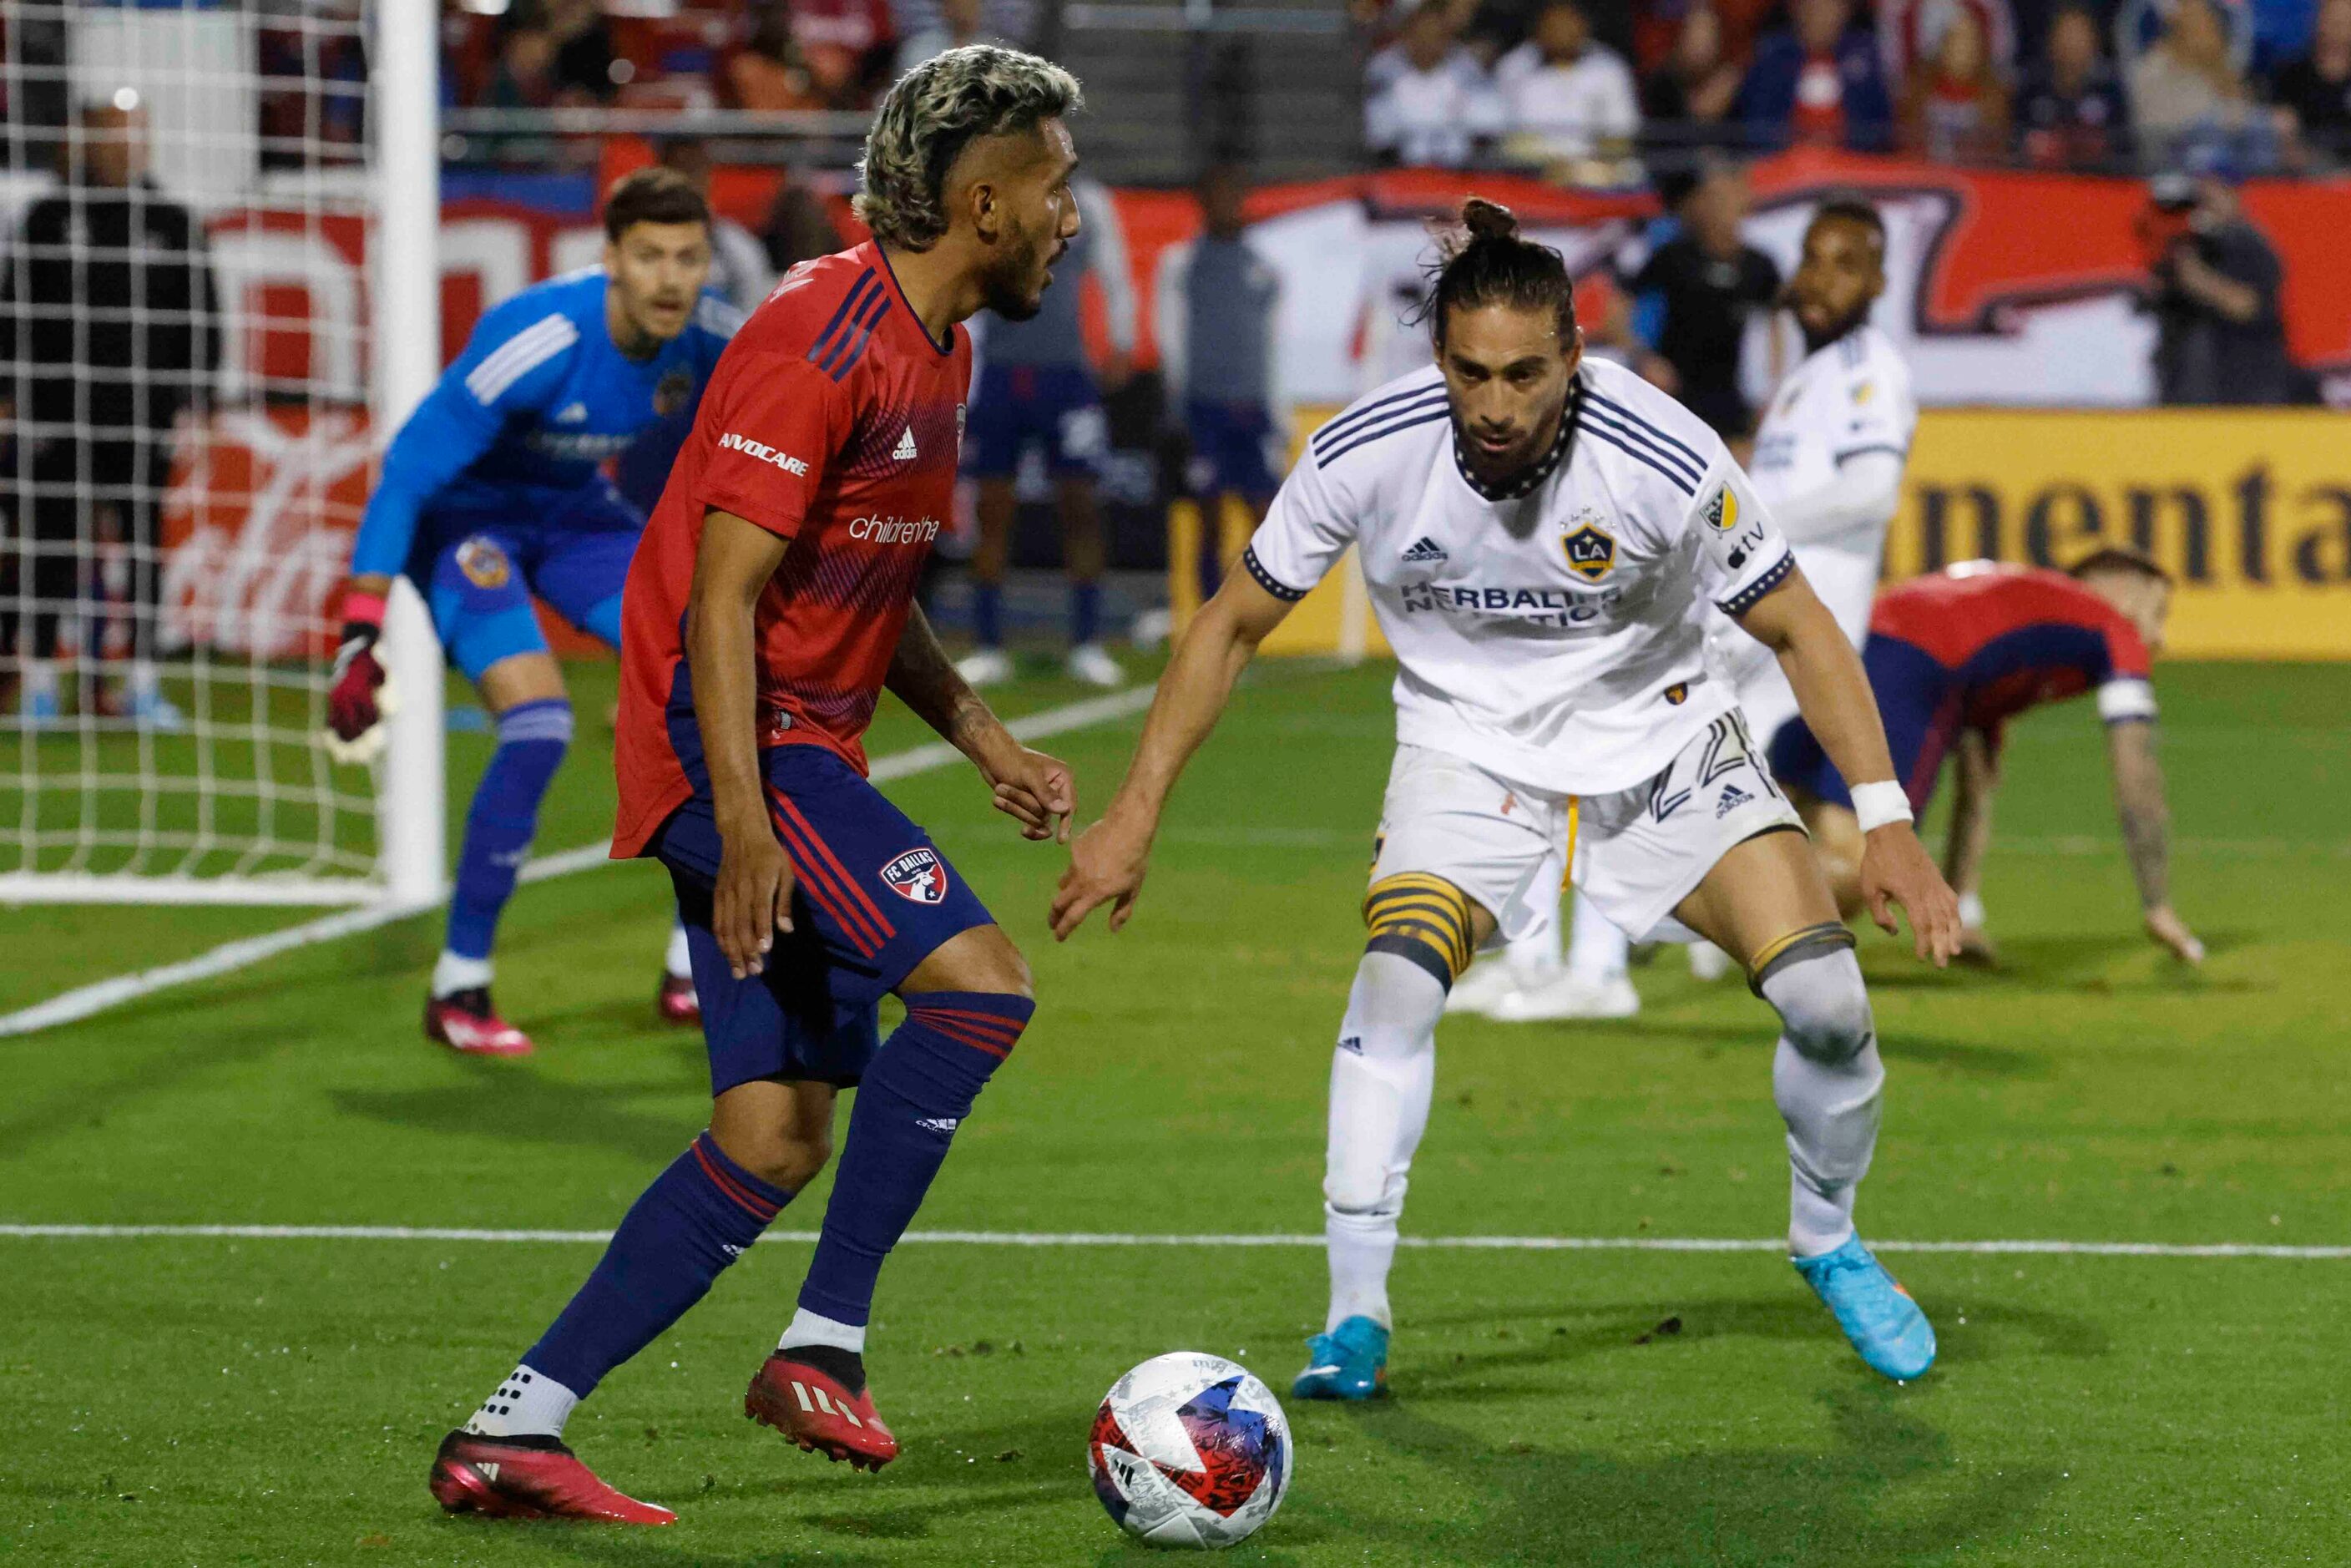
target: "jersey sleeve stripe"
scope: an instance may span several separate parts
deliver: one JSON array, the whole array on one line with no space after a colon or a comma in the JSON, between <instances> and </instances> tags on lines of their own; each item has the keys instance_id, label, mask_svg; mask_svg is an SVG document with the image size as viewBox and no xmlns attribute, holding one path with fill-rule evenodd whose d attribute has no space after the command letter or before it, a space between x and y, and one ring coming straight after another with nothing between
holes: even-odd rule
<instances>
[{"instance_id":1,"label":"jersey sleeve stripe","mask_svg":"<svg viewBox=\"0 0 2351 1568\"><path fill-rule=\"evenodd\" d=\"M567 317L559 315L547 318L518 334L486 358L466 376L465 384L478 402L488 407L523 375L570 347L579 339L578 329Z\"/></svg>"},{"instance_id":2,"label":"jersey sleeve stripe","mask_svg":"<svg viewBox=\"0 0 2351 1568\"><path fill-rule=\"evenodd\" d=\"M1405 412L1405 405L1424 406L1445 397L1445 388L1440 384L1391 395L1343 414L1317 433L1313 444L1319 456L1324 448L1336 444L1371 423Z\"/></svg>"},{"instance_id":3,"label":"jersey sleeve stripe","mask_svg":"<svg viewBox=\"0 0 2351 1568\"><path fill-rule=\"evenodd\" d=\"M1581 426L1640 456L1662 471L1669 473L1685 490L1694 493L1703 479L1703 467L1696 467L1656 444L1653 437L1641 430L1627 427L1614 415L1588 403L1580 413Z\"/></svg>"},{"instance_id":4,"label":"jersey sleeve stripe","mask_svg":"<svg viewBox=\"0 0 2351 1568\"><path fill-rule=\"evenodd\" d=\"M1326 467L1352 451L1407 429L1449 419L1449 411L1440 404L1363 431L1332 450L1319 455L1319 465Z\"/></svg>"},{"instance_id":5,"label":"jersey sleeve stripe","mask_svg":"<svg viewBox=\"0 0 2351 1568\"><path fill-rule=\"evenodd\" d=\"M1718 601L1718 607L1725 613L1735 617L1742 614L1788 578L1794 571L1795 562L1792 554L1785 550L1773 565L1729 599Z\"/></svg>"},{"instance_id":6,"label":"jersey sleeve stripe","mask_svg":"<svg viewBox=\"0 0 2351 1568\"><path fill-rule=\"evenodd\" d=\"M1245 567L1258 584L1281 601L1293 603L1304 599L1308 591L1290 587L1277 579L1265 568L1254 549L1252 545L1245 549L1242 559Z\"/></svg>"},{"instance_id":7,"label":"jersey sleeve stripe","mask_svg":"<svg viewBox=\"0 0 2351 1568\"><path fill-rule=\"evenodd\" d=\"M807 354L808 360L816 361L826 350L834 334L854 308L858 307L868 287L875 283L876 274L868 268L852 285L833 316L812 343Z\"/></svg>"},{"instance_id":8,"label":"jersey sleeve stripe","mask_svg":"<svg viewBox=\"0 0 2351 1568\"><path fill-rule=\"evenodd\" d=\"M1628 407L1593 391L1587 391L1587 402L1604 409L1621 420L1639 429L1659 444L1688 461L1701 477L1708 465L1708 459L1696 449Z\"/></svg>"},{"instance_id":9,"label":"jersey sleeve stripe","mask_svg":"<svg viewBox=\"0 0 2351 1568\"><path fill-rule=\"evenodd\" d=\"M1580 426L1591 435L1614 446L1664 476L1685 494L1695 497L1699 486L1677 468L1670 466L1648 449L1633 444L1611 427L1587 421Z\"/></svg>"},{"instance_id":10,"label":"jersey sleeve stripe","mask_svg":"<svg viewBox=\"0 0 2351 1568\"><path fill-rule=\"evenodd\" d=\"M838 382L862 350L873 327L886 311L889 304L887 291L877 288L850 319L848 325L836 338L833 344L817 362L817 368Z\"/></svg>"},{"instance_id":11,"label":"jersey sleeve stripe","mask_svg":"<svg viewBox=\"0 0 2351 1568\"><path fill-rule=\"evenodd\" d=\"M892 306L885 295L883 305L859 331L853 347L843 361L831 373L835 382L842 380L860 360L871 342L873 334L880 322L890 311Z\"/></svg>"},{"instance_id":12,"label":"jersey sleeve stripe","mask_svg":"<svg viewBox=\"0 0 2351 1568\"><path fill-rule=\"evenodd\" d=\"M1839 451L1834 455L1834 461L1840 465L1853 458L1866 455L1880 453L1888 454L1907 459L1907 447L1888 443L1881 443L1862 445Z\"/></svg>"}]
</instances>

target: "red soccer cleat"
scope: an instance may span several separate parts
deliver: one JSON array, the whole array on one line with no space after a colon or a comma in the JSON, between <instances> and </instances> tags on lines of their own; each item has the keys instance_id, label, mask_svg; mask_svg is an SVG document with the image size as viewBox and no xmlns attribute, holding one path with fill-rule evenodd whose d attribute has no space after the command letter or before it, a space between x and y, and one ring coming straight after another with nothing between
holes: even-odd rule
<instances>
[{"instance_id":1,"label":"red soccer cleat","mask_svg":"<svg viewBox=\"0 0 2351 1568\"><path fill-rule=\"evenodd\" d=\"M779 1431L804 1451L821 1452L833 1461L847 1460L854 1468L877 1470L896 1457L899 1445L876 1411L867 1390L852 1395L836 1377L779 1350L770 1354L752 1380L746 1394L745 1411L748 1417Z\"/></svg>"},{"instance_id":2,"label":"red soccer cleat","mask_svg":"<svg viewBox=\"0 0 2351 1568\"><path fill-rule=\"evenodd\" d=\"M699 1025L702 1015L695 983L691 977L664 973L657 997L657 1010L663 1021L684 1026Z\"/></svg>"},{"instance_id":3,"label":"red soccer cleat","mask_svg":"<svg viewBox=\"0 0 2351 1568\"><path fill-rule=\"evenodd\" d=\"M605 1484L559 1440L552 1438L488 1437L459 1429L445 1437L428 1475L431 1492L446 1512L523 1520L562 1518L649 1525L671 1525L678 1517L669 1509L632 1499Z\"/></svg>"},{"instance_id":4,"label":"red soccer cleat","mask_svg":"<svg viewBox=\"0 0 2351 1568\"><path fill-rule=\"evenodd\" d=\"M534 1046L528 1037L496 1015L486 988L475 988L428 999L423 1019L425 1036L463 1054L515 1057L531 1054Z\"/></svg>"}]
</instances>

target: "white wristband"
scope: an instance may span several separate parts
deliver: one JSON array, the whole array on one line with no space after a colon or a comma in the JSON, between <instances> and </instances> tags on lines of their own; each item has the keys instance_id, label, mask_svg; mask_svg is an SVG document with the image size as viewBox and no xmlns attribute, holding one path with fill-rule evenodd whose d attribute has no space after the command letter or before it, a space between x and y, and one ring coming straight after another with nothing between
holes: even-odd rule
<instances>
[{"instance_id":1,"label":"white wristband","mask_svg":"<svg viewBox=\"0 0 2351 1568\"><path fill-rule=\"evenodd\" d=\"M1863 831L1867 832L1894 822L1908 822L1915 819L1902 785L1891 779L1855 785L1850 791L1855 811Z\"/></svg>"},{"instance_id":2,"label":"white wristband","mask_svg":"<svg viewBox=\"0 0 2351 1568\"><path fill-rule=\"evenodd\" d=\"M1985 928L1986 917L1985 906L1979 893L1959 894L1958 900L1959 913L1964 928L1980 930Z\"/></svg>"}]
</instances>

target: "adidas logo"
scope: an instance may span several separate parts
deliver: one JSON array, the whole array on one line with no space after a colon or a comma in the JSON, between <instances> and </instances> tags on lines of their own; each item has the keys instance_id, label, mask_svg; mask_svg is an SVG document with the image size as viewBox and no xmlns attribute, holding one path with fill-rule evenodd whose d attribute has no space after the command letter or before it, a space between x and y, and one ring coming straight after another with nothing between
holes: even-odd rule
<instances>
[{"instance_id":1,"label":"adidas logo","mask_svg":"<svg viewBox=\"0 0 2351 1568\"><path fill-rule=\"evenodd\" d=\"M892 454L893 461L904 462L914 460L918 455L911 425L907 425L899 443Z\"/></svg>"},{"instance_id":2,"label":"adidas logo","mask_svg":"<svg viewBox=\"0 0 2351 1568\"><path fill-rule=\"evenodd\" d=\"M584 423L589 417L589 411L583 402L575 402L561 409L555 416L555 423L561 424L574 424Z\"/></svg>"},{"instance_id":3,"label":"adidas logo","mask_svg":"<svg viewBox=\"0 0 2351 1568\"><path fill-rule=\"evenodd\" d=\"M1359 1055L1363 1054L1363 1044L1360 1036L1348 1036L1341 1039L1338 1042L1338 1049Z\"/></svg>"},{"instance_id":4,"label":"adidas logo","mask_svg":"<svg viewBox=\"0 0 2351 1568\"><path fill-rule=\"evenodd\" d=\"M1448 559L1448 552L1430 538L1423 536L1403 552L1402 560L1408 564L1433 564L1443 563Z\"/></svg>"},{"instance_id":5,"label":"adidas logo","mask_svg":"<svg viewBox=\"0 0 2351 1568\"><path fill-rule=\"evenodd\" d=\"M790 1385L801 1410L813 1415L820 1409L825 1414L835 1415L846 1419L851 1426L862 1428L863 1424L854 1412L844 1406L838 1406L829 1398L825 1390L820 1386L813 1389L799 1380L791 1380Z\"/></svg>"},{"instance_id":6,"label":"adidas logo","mask_svg":"<svg viewBox=\"0 0 2351 1568\"><path fill-rule=\"evenodd\" d=\"M1719 800L1716 815L1719 820L1736 809L1749 802L1754 798L1733 783L1726 786Z\"/></svg>"},{"instance_id":7,"label":"adidas logo","mask_svg":"<svg viewBox=\"0 0 2351 1568\"><path fill-rule=\"evenodd\" d=\"M473 1468L486 1480L494 1484L497 1480L501 1467L500 1461L483 1461L475 1464Z\"/></svg>"},{"instance_id":8,"label":"adidas logo","mask_svg":"<svg viewBox=\"0 0 2351 1568\"><path fill-rule=\"evenodd\" d=\"M916 1125L926 1130L946 1134L953 1134L960 1124L957 1117L917 1118Z\"/></svg>"}]
</instances>

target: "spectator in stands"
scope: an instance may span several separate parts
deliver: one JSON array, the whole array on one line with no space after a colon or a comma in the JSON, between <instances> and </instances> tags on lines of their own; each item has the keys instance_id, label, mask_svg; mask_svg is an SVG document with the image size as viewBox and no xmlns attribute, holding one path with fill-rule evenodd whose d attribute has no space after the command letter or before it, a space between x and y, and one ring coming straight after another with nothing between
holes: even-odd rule
<instances>
[{"instance_id":1,"label":"spectator in stands","mask_svg":"<svg viewBox=\"0 0 2351 1568\"><path fill-rule=\"evenodd\" d=\"M1709 142L1722 139L1708 129L1719 126L1729 116L1741 80L1739 68L1724 52L1722 22L1713 5L1698 0L1684 15L1667 60L1644 84L1640 107L1653 134L1661 134L1680 141Z\"/></svg>"},{"instance_id":2,"label":"spectator in stands","mask_svg":"<svg viewBox=\"0 0 2351 1568\"><path fill-rule=\"evenodd\" d=\"M551 74L558 101L569 105L601 104L611 100L619 81L614 69L617 57L609 24L595 0L543 0L538 12L552 46Z\"/></svg>"},{"instance_id":3,"label":"spectator in stands","mask_svg":"<svg viewBox=\"0 0 2351 1568\"><path fill-rule=\"evenodd\" d=\"M2305 159L2325 166L2339 167L2351 161L2351 0L2325 0L2318 12L2309 53L2285 66L2274 78L2272 96L2284 121L2284 131Z\"/></svg>"},{"instance_id":4,"label":"spectator in stands","mask_svg":"<svg viewBox=\"0 0 2351 1568\"><path fill-rule=\"evenodd\" d=\"M2023 156L2030 163L2045 168L2089 169L2105 166L2127 145L2127 116L2119 84L2102 49L2101 30L2093 11L2076 3L2060 9L2050 22L2043 58L2034 65L2021 97L2018 115Z\"/></svg>"},{"instance_id":5,"label":"spectator in stands","mask_svg":"<svg viewBox=\"0 0 2351 1568\"><path fill-rule=\"evenodd\" d=\"M1589 22L1580 0L1553 0L1539 14L1531 37L1501 58L1493 78L1503 104L1505 131L1513 158L1541 162L1627 156L1641 120L1632 73L1621 55L1592 38Z\"/></svg>"},{"instance_id":6,"label":"spectator in stands","mask_svg":"<svg viewBox=\"0 0 2351 1568\"><path fill-rule=\"evenodd\" d=\"M555 41L546 29L532 26L517 26L508 30L500 40L497 63L485 93L484 106L496 109L539 109L552 106L558 99L554 71Z\"/></svg>"},{"instance_id":7,"label":"spectator in stands","mask_svg":"<svg viewBox=\"0 0 2351 1568\"><path fill-rule=\"evenodd\" d=\"M2287 350L2280 300L2283 271L2277 254L2262 233L2243 216L2231 181L2222 173L2159 176L2151 188L2158 247L2153 265L2150 307L2159 327L2154 363L2160 402L2170 405L2270 404L2301 401L2302 378Z\"/></svg>"},{"instance_id":8,"label":"spectator in stands","mask_svg":"<svg viewBox=\"0 0 2351 1568\"><path fill-rule=\"evenodd\" d=\"M762 241L739 223L723 214L713 204L710 226L713 263L706 285L747 314L763 301L778 277ZM697 137L673 137L661 143L658 162L686 178L707 203L711 203L714 165L708 144Z\"/></svg>"},{"instance_id":9,"label":"spectator in stands","mask_svg":"<svg viewBox=\"0 0 2351 1568\"><path fill-rule=\"evenodd\" d=\"M1502 128L1502 109L1488 74L1458 41L1445 0L1427 0L1407 18L1398 41L1374 57L1366 68L1364 116L1366 146L1387 162L1416 165L1458 167L1471 163Z\"/></svg>"},{"instance_id":10,"label":"spectator in stands","mask_svg":"<svg viewBox=\"0 0 2351 1568\"><path fill-rule=\"evenodd\" d=\"M2007 90L1990 56L1982 25L1974 12L1962 6L1949 11L1928 57L1905 90L1899 119L1902 147L1938 162L1973 162L2002 159L2009 149L2011 110Z\"/></svg>"},{"instance_id":11,"label":"spectator in stands","mask_svg":"<svg viewBox=\"0 0 2351 1568\"><path fill-rule=\"evenodd\" d=\"M801 262L833 254L848 246L820 195L808 185L798 170L786 166L759 235L771 267L778 277Z\"/></svg>"},{"instance_id":12,"label":"spectator in stands","mask_svg":"<svg viewBox=\"0 0 2351 1568\"><path fill-rule=\"evenodd\" d=\"M2177 0L2160 36L2129 68L2132 112L2143 160L2153 164L2171 161L2189 141L2218 141L2226 144L2238 166L2266 164L2271 152L2270 127L2234 63L2226 26L2211 0Z\"/></svg>"},{"instance_id":13,"label":"spectator in stands","mask_svg":"<svg viewBox=\"0 0 2351 1568\"><path fill-rule=\"evenodd\" d=\"M1792 0L1792 26L1763 37L1740 88L1736 110L1752 144L1769 146L1796 141L1879 150L1890 142L1893 113L1875 39L1852 25L1852 0Z\"/></svg>"},{"instance_id":14,"label":"spectator in stands","mask_svg":"<svg viewBox=\"0 0 2351 1568\"><path fill-rule=\"evenodd\" d=\"M1782 287L1779 270L1767 255L1743 241L1742 225L1752 204L1745 171L1726 160L1711 159L1674 204L1681 233L1656 247L1619 287L1653 316L1646 348L1639 340L1635 309L1622 308L1604 336L1629 351L1639 373L1678 399L1728 441L1741 442L1752 434L1755 416L1741 387L1748 323L1758 310L1771 310Z\"/></svg>"},{"instance_id":15,"label":"spectator in stands","mask_svg":"<svg viewBox=\"0 0 2351 1568\"><path fill-rule=\"evenodd\" d=\"M886 0L768 0L769 8L785 10L794 42L831 107L844 109L863 107L874 90L887 82L895 50L897 28Z\"/></svg>"},{"instance_id":16,"label":"spectator in stands","mask_svg":"<svg viewBox=\"0 0 2351 1568\"><path fill-rule=\"evenodd\" d=\"M62 187L30 206L0 279L1 415L14 429L27 514L15 518L22 540L17 604L31 601L19 703L27 724L52 722L61 712L57 664L60 617L96 590L86 577L102 539L125 545L130 559L132 664L122 694L92 693L99 711L126 713L143 728L180 729L185 718L162 692L154 662L161 631L159 508L170 476L174 423L207 402L222 344L216 294L203 229L190 208L167 195L149 180L147 115L127 89L112 101L84 110L78 135L60 144ZM0 657L16 653L19 632L14 604L0 621Z\"/></svg>"},{"instance_id":17,"label":"spectator in stands","mask_svg":"<svg viewBox=\"0 0 2351 1568\"><path fill-rule=\"evenodd\" d=\"M1997 80L2008 82L2017 56L2017 26L2008 0L1876 0L1876 26L1883 70L1899 102L1906 86L1933 73L1936 57L1953 17L1964 14L1977 25L1980 47Z\"/></svg>"},{"instance_id":18,"label":"spectator in stands","mask_svg":"<svg viewBox=\"0 0 2351 1568\"><path fill-rule=\"evenodd\" d=\"M1008 45L1008 37L989 28L980 0L940 0L935 22L907 34L898 47L893 72L900 77L916 66L953 48L976 44Z\"/></svg>"}]
</instances>

